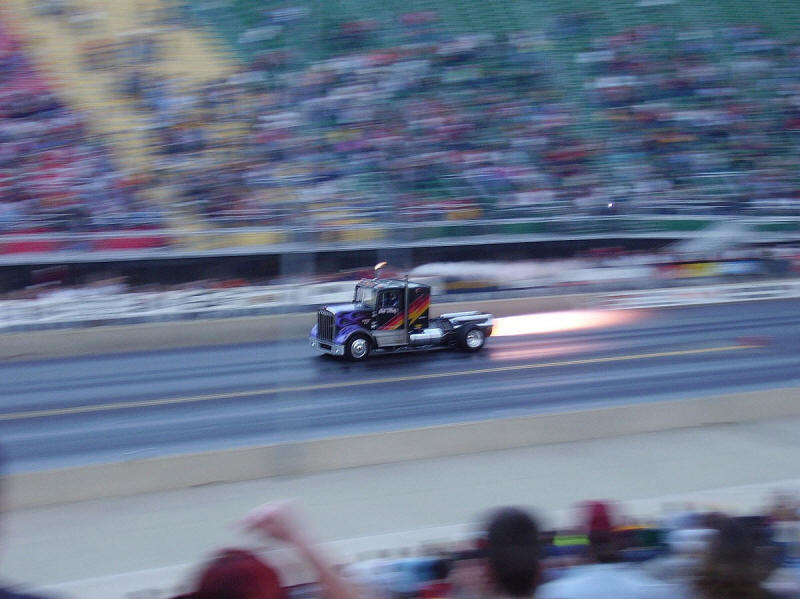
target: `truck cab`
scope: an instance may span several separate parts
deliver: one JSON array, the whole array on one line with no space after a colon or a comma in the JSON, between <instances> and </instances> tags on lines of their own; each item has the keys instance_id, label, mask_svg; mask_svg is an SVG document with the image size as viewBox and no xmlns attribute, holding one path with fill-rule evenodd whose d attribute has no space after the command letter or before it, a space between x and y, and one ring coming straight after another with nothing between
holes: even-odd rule
<instances>
[{"instance_id":1,"label":"truck cab","mask_svg":"<svg viewBox=\"0 0 800 599\"><path fill-rule=\"evenodd\" d=\"M435 347L459 343L470 352L482 348L484 339L491 333L492 323L491 315L474 312L443 315L436 319L430 319L431 289L428 285L407 280L374 278L361 280L356 284L352 303L324 306L318 310L317 323L312 329L310 339L312 347L324 353L345 357L352 360L363 360L372 350L392 350L417 347ZM472 331L470 341L461 338L464 325Z\"/></svg>"}]
</instances>

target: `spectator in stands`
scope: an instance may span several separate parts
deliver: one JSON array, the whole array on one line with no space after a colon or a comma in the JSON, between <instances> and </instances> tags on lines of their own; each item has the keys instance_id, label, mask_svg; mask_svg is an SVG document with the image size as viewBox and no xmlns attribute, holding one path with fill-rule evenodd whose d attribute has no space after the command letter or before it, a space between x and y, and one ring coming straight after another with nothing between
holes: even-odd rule
<instances>
[{"instance_id":1,"label":"spectator in stands","mask_svg":"<svg viewBox=\"0 0 800 599\"><path fill-rule=\"evenodd\" d=\"M451 569L451 562L449 559L441 558L433 563L431 567L431 575L433 579L425 584L420 590L419 595L421 599L443 599L450 596L452 588L452 584L447 579Z\"/></svg>"},{"instance_id":2,"label":"spectator in stands","mask_svg":"<svg viewBox=\"0 0 800 599\"><path fill-rule=\"evenodd\" d=\"M281 599L285 596L277 570L251 552L238 549L228 549L217 554L205 567L195 583L195 590L174 599ZM358 594L320 553L299 522L292 506L288 502L263 506L248 514L242 523L245 529L285 543L294 548L313 570L328 599L358 599Z\"/></svg>"},{"instance_id":3,"label":"spectator in stands","mask_svg":"<svg viewBox=\"0 0 800 599\"><path fill-rule=\"evenodd\" d=\"M36 596L28 594L16 592L10 588L4 587L0 587L0 599L44 599L40 596ZM4 466L2 454L0 452L0 472L2 472L2 467ZM0 482L2 482L2 478L0 474ZM1 484L0 486L0 491L2 491Z\"/></svg>"},{"instance_id":4,"label":"spectator in stands","mask_svg":"<svg viewBox=\"0 0 800 599\"><path fill-rule=\"evenodd\" d=\"M575 566L566 570L562 577L542 585L536 595L536 599L640 599L644 597L651 599L666 599L680 596L680 587L665 584L648 576L637 565L623 563L619 550L620 538L615 529L611 511L604 502L588 502L584 506L584 524L580 528L585 531L588 538L587 563Z\"/></svg>"},{"instance_id":5,"label":"spectator in stands","mask_svg":"<svg viewBox=\"0 0 800 599\"><path fill-rule=\"evenodd\" d=\"M678 584L689 585L707 549L708 540L715 532L711 529L705 528L698 525L670 531L666 537L668 551L665 555L648 561L643 564L644 571L655 578L664 582Z\"/></svg>"},{"instance_id":6,"label":"spectator in stands","mask_svg":"<svg viewBox=\"0 0 800 599\"><path fill-rule=\"evenodd\" d=\"M540 560L539 527L531 515L524 510L514 507L502 507L491 513L486 523L484 536L478 542L484 561L484 581L483 588L478 590L478 596L528 598L532 597L541 579Z\"/></svg>"},{"instance_id":7,"label":"spectator in stands","mask_svg":"<svg viewBox=\"0 0 800 599\"><path fill-rule=\"evenodd\" d=\"M277 571L252 552L238 549L227 549L219 552L207 565L198 579L196 591L180 596L175 599L282 599L284 594Z\"/></svg>"},{"instance_id":8,"label":"spectator in stands","mask_svg":"<svg viewBox=\"0 0 800 599\"><path fill-rule=\"evenodd\" d=\"M765 588L764 584L774 568L774 564L766 548L752 531L740 521L726 518L717 525L715 534L711 538L696 577L692 585L693 596L699 599L768 599L776 596Z\"/></svg>"}]
</instances>

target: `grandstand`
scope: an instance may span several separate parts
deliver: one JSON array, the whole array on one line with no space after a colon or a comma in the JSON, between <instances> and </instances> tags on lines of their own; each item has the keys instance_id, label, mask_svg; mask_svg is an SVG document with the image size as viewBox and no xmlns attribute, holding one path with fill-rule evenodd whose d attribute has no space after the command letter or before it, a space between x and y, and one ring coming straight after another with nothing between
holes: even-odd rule
<instances>
[{"instance_id":1,"label":"grandstand","mask_svg":"<svg viewBox=\"0 0 800 599\"><path fill-rule=\"evenodd\" d=\"M0 22L0 150L0 228L31 232L54 229L71 229L90 228L122 216L128 225L149 225L158 219L157 215L142 214L142 207L128 191L125 179L112 163L108 145L86 133L83 115L66 104L56 92L53 83L32 64L21 40L10 24Z\"/></svg>"},{"instance_id":2,"label":"grandstand","mask_svg":"<svg viewBox=\"0 0 800 599\"><path fill-rule=\"evenodd\" d=\"M432 44L434 57L450 51L452 60L439 60L429 88L405 90L417 99L440 98L460 125L482 128L481 136L469 131L456 140L441 137L433 150L499 149L483 168L465 169L463 164L439 161L427 177L410 187L383 169L384 186L412 203L438 207L445 217L547 214L556 215L603 211L607 206L628 213L795 213L797 183L786 160L796 151L785 121L792 110L771 91L791 82L787 59L792 53L791 33L798 6L785 1L755 6L741 2L718 2L698 8L679 2L588 2L577 14L568 3L387 2L376 8L363 2L313 3L289 9L246 1L193 4L199 21L223 23L223 35L250 59L279 54L284 69L298 69L337 56L362 57L401 51L411 45ZM537 118L544 105L568 126L517 132L517 127ZM476 123L467 113L485 106L502 111L502 118ZM468 92L475 83L512 97L484 98ZM544 137L547 151L534 152L525 142ZM393 214L407 214L403 201L395 200ZM459 206L470 202L475 210L451 210L453 198ZM762 152L745 150L758 136ZM523 109L505 106L513 101L530 104ZM430 217L430 209L411 211ZM222 4L234 8L222 16ZM775 85L765 87L765 74ZM406 131L408 140L419 132ZM525 148L512 154L510 147Z\"/></svg>"},{"instance_id":3,"label":"grandstand","mask_svg":"<svg viewBox=\"0 0 800 599\"><path fill-rule=\"evenodd\" d=\"M252 0L157 0L104 3L94 0L11 2L7 11L28 41L26 46L59 93L87 121L95 145L102 144L131 199L116 204L113 220L94 218L93 226L142 221L188 230L268 227L237 236L232 244L262 246L286 240L285 232L302 226L330 232L329 241L362 241L382 237L386 223L443 222L617 216L796 217L800 212L797 168L800 91L796 62L800 49L792 28L800 15L797 3L781 0L761 4L724 0L697 5L676 0L586 1L578 13L569 2L447 2L443 0L320 2L256 2ZM192 236L179 240L182 247L213 249L229 242ZM4 201L6 228L20 227L16 201ZM81 230L89 225L73 220L71 226ZM114 197L105 189L93 196Z\"/></svg>"},{"instance_id":4,"label":"grandstand","mask_svg":"<svg viewBox=\"0 0 800 599\"><path fill-rule=\"evenodd\" d=\"M160 118L167 118L156 110L148 110L146 104L159 102L156 96L143 98L130 88L137 77L185 84L231 73L222 53L205 51L204 41L192 31L173 30L160 20L160 3L122 2L113 4L86 0L71 2L8 2L1 16L16 28L26 41L24 51L46 75L48 84L71 111L80 116L86 140L105 148L107 165L115 173L115 187L124 185L128 205L106 209L100 215L95 208L82 224L68 223L76 230L104 230L141 225L149 227L180 224L180 210L170 200L168 188L158 176L158 157L162 150L161 143L152 143ZM92 201L96 204L112 203L116 189L91 189ZM61 222L46 223L45 229L60 229ZM81 172L86 187L93 174Z\"/></svg>"}]
</instances>

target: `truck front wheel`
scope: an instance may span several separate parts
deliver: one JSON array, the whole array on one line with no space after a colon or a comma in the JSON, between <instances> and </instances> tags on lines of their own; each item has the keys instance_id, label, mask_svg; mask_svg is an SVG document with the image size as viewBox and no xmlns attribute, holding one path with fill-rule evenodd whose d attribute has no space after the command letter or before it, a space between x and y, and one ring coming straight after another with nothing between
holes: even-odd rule
<instances>
[{"instance_id":1,"label":"truck front wheel","mask_svg":"<svg viewBox=\"0 0 800 599\"><path fill-rule=\"evenodd\" d=\"M469 326L462 329L459 336L459 344L462 349L466 351L473 352L480 350L483 346L485 342L485 334L481 328L474 326Z\"/></svg>"},{"instance_id":2,"label":"truck front wheel","mask_svg":"<svg viewBox=\"0 0 800 599\"><path fill-rule=\"evenodd\" d=\"M354 335L348 339L345 349L346 358L352 361L360 361L366 359L369 354L371 345L369 339L363 335Z\"/></svg>"}]
</instances>

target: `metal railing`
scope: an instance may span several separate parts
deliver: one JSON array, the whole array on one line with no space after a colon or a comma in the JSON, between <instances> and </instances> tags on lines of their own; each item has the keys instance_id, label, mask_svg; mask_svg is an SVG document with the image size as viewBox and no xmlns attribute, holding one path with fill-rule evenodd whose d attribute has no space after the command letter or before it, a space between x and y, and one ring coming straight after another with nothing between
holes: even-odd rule
<instances>
[{"instance_id":1,"label":"metal railing","mask_svg":"<svg viewBox=\"0 0 800 599\"><path fill-rule=\"evenodd\" d=\"M201 251L206 254L223 251L289 251L300 248L325 250L333 245L338 248L382 247L387 244L402 245L477 244L488 241L575 239L598 237L646 237L676 239L696 237L709 227L734 221L741 224L745 234L736 241L767 242L794 241L800 239L800 217L736 218L713 215L645 215L600 216L481 219L457 221L433 220L424 223L379 221L354 224L338 222L297 225L242 227L236 222L224 223L220 228L198 231L171 229L124 230L89 232L58 231L35 233L0 233L0 263L9 264L30 262L23 256L36 254L39 259L62 260L72 256L127 252L128 257L166 257Z\"/></svg>"}]
</instances>

